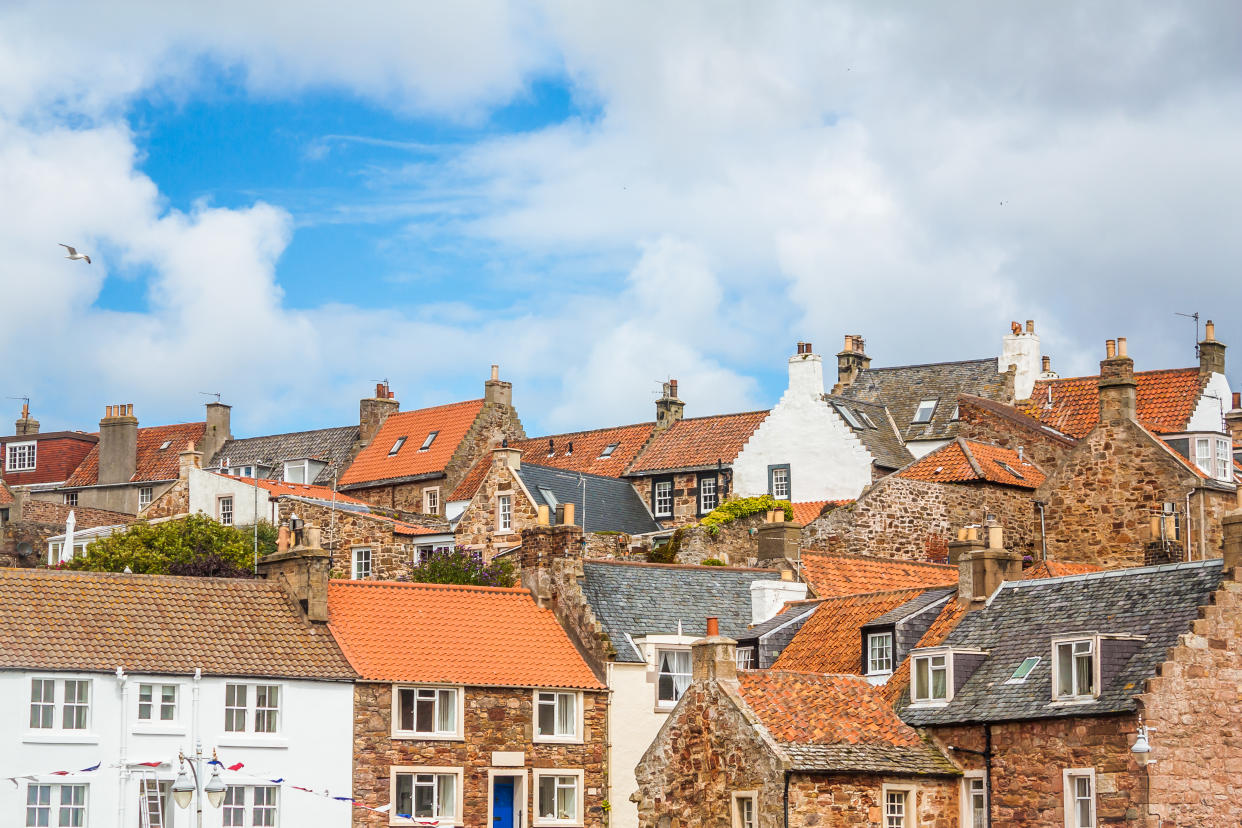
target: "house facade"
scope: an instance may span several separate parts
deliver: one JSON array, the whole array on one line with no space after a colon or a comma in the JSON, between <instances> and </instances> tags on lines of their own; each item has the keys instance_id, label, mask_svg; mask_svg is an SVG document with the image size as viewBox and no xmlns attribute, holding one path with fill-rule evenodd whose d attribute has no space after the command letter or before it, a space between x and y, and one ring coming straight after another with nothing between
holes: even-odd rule
<instances>
[{"instance_id":1,"label":"house facade","mask_svg":"<svg viewBox=\"0 0 1242 828\"><path fill-rule=\"evenodd\" d=\"M529 826L604 826L607 791L608 698L603 684L579 654L550 611L537 607L527 590L440 585L333 581L327 589L330 626L360 677L354 699L354 796L376 810L356 810L354 825Z\"/></svg>"},{"instance_id":2,"label":"house facade","mask_svg":"<svg viewBox=\"0 0 1242 828\"><path fill-rule=\"evenodd\" d=\"M29 404L25 403L12 436L0 437L0 479L9 485L26 487L32 491L52 489L66 481L99 440L97 436L75 431L39 432L39 422L30 416Z\"/></svg>"}]
</instances>

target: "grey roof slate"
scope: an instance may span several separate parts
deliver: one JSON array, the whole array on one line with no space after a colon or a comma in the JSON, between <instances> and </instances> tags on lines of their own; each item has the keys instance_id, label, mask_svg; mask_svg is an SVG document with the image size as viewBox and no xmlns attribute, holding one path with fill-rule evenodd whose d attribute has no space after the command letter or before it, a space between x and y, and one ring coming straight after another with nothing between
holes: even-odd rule
<instances>
[{"instance_id":1,"label":"grey roof slate","mask_svg":"<svg viewBox=\"0 0 1242 828\"><path fill-rule=\"evenodd\" d=\"M967 393L990 399L1001 399L1005 392L1005 375L998 372L998 358L882 368L869 368L862 371L852 384L840 390L838 396L853 400L885 405L891 413L904 440L947 439L957 435L957 422L951 419L959 393ZM915 424L911 423L922 399L940 400L929 424Z\"/></svg>"},{"instance_id":2,"label":"grey roof slate","mask_svg":"<svg viewBox=\"0 0 1242 828\"><path fill-rule=\"evenodd\" d=\"M944 642L946 646L984 650L988 655L946 706L935 708L912 707L908 703L908 689L898 709L904 721L913 725L924 725L1033 719L1125 712L1135 709L1134 696L1143 692L1143 684L1198 615L1198 607L1208 604L1222 580L1222 561L1218 559L1154 567L1134 568L1071 576L1004 583L984 609L968 614ZM1051 638L1081 632L1146 636L1135 652L1118 667L1114 677L1102 680L1098 699L1087 703L1053 703L1051 689ZM1035 656L1041 659L1024 683L1006 684L1023 660Z\"/></svg>"},{"instance_id":3,"label":"grey roof slate","mask_svg":"<svg viewBox=\"0 0 1242 828\"><path fill-rule=\"evenodd\" d=\"M856 428L846 418L845 423L870 452L876 465L890 469L899 469L914 461L914 457L907 447L884 405L837 395L825 394L823 398L839 412L843 408L851 412L857 421L863 424L863 428ZM856 416L859 411L864 412L876 428L866 427L866 421Z\"/></svg>"},{"instance_id":4,"label":"grey roof slate","mask_svg":"<svg viewBox=\"0 0 1242 828\"><path fill-rule=\"evenodd\" d=\"M961 772L929 742L918 746L905 746L861 743L857 744L846 743L829 745L815 744L798 744L781 742L781 747L790 757L794 770L809 771L893 774L961 776Z\"/></svg>"},{"instance_id":5,"label":"grey roof slate","mask_svg":"<svg viewBox=\"0 0 1242 828\"><path fill-rule=\"evenodd\" d=\"M819 601L811 601L806 603L790 606L784 611L764 622L750 627L735 638L740 643L747 641L754 641L773 631L799 620L803 621L811 615L819 605Z\"/></svg>"},{"instance_id":6,"label":"grey roof slate","mask_svg":"<svg viewBox=\"0 0 1242 828\"><path fill-rule=\"evenodd\" d=\"M360 433L357 425L231 440L226 442L208 463L208 467L220 467L226 458L232 467L270 462L275 465L270 479L283 480L283 461L306 458L324 460L328 464L311 483L329 486L349 460L352 448Z\"/></svg>"},{"instance_id":7,"label":"grey roof slate","mask_svg":"<svg viewBox=\"0 0 1242 828\"><path fill-rule=\"evenodd\" d=\"M883 626L895 624L943 600L949 596L957 592L957 587L943 587L945 588L928 589L921 594L884 614L868 621L862 627Z\"/></svg>"},{"instance_id":8,"label":"grey roof slate","mask_svg":"<svg viewBox=\"0 0 1242 828\"><path fill-rule=\"evenodd\" d=\"M535 499L536 505L547 505L554 510L556 503L574 503L575 507L575 521L586 532L610 531L638 534L660 531L660 527L628 480L523 463L516 473ZM550 502L543 490L549 491L556 502Z\"/></svg>"},{"instance_id":9,"label":"grey roof slate","mask_svg":"<svg viewBox=\"0 0 1242 828\"><path fill-rule=\"evenodd\" d=\"M735 639L746 634L751 617L750 584L757 580L780 580L779 571L714 567L666 565L587 560L583 562L583 591L592 610L616 649L620 662L642 662L642 658L627 641L626 634L636 639L651 634L676 634L680 625L684 635L702 636L706 634L706 617L718 617L721 634Z\"/></svg>"}]
</instances>

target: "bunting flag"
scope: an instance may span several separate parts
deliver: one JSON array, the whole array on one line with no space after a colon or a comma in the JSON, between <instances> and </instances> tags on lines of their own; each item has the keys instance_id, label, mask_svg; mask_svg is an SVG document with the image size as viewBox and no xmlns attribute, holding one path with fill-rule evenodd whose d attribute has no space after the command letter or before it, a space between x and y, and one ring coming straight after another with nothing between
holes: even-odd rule
<instances>
[{"instance_id":1,"label":"bunting flag","mask_svg":"<svg viewBox=\"0 0 1242 828\"><path fill-rule=\"evenodd\" d=\"M32 782L37 782L40 776L73 776L97 771L101 766L102 762L98 762L92 766L76 770L62 770L48 771L40 773L32 773L22 774L6 777L6 779L14 784L15 788L20 787L18 780L24 780Z\"/></svg>"}]
</instances>

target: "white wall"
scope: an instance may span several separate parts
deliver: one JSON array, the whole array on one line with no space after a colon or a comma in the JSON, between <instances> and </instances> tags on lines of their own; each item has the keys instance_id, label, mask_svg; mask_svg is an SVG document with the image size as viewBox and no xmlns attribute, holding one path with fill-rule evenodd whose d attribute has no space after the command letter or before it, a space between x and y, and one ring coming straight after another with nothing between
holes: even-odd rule
<instances>
[{"instance_id":1,"label":"white wall","mask_svg":"<svg viewBox=\"0 0 1242 828\"><path fill-rule=\"evenodd\" d=\"M1228 412L1232 406L1232 393L1229 382L1225 375L1213 372L1208 381L1202 395L1186 429L1192 432L1213 431L1220 432L1223 427L1223 412Z\"/></svg>"},{"instance_id":2,"label":"white wall","mask_svg":"<svg viewBox=\"0 0 1242 828\"><path fill-rule=\"evenodd\" d=\"M1014 393L1017 400L1029 399L1035 382L1042 371L1041 349L1039 336L1033 332L1028 333L1024 330L1016 335L1012 333L1003 337L1001 353L998 362L998 371L1003 374L1011 364L1016 365L1017 369L1015 376Z\"/></svg>"},{"instance_id":3,"label":"white wall","mask_svg":"<svg viewBox=\"0 0 1242 828\"><path fill-rule=\"evenodd\" d=\"M24 825L28 780L20 780L17 788L2 778L19 774L38 773L37 784L88 784L87 825L96 828L107 826L139 827L139 779L135 773L123 774L118 766L124 757L127 762L163 761L155 773L162 782L176 779L178 749L192 754L196 735L201 736L204 754L216 748L225 764L244 763L242 771L221 773L226 785L270 785L269 779L285 778L278 800L279 826L350 826L352 806L293 790L288 785L330 790L334 795L351 795L353 683L319 682L278 679L228 679L204 676L200 683L199 716L193 718L193 676L129 675L122 688L115 675L42 671L0 671L0 698L7 722L0 735L0 825ZM90 722L86 731L28 730L31 678L91 680ZM281 688L279 733L270 735L227 734L223 731L225 682L278 684ZM179 685L177 720L170 726L153 727L137 721L138 685L144 682ZM171 804L173 819L168 828L188 828L194 824L194 805L184 811ZM204 827L215 828L223 823L221 811L204 803ZM83 769L102 761L99 771L78 776L62 777L47 775L50 771Z\"/></svg>"},{"instance_id":4,"label":"white wall","mask_svg":"<svg viewBox=\"0 0 1242 828\"><path fill-rule=\"evenodd\" d=\"M271 502L266 489L200 469L191 469L189 480L189 509L191 513L199 512L218 519L217 504L219 496L233 496L233 525L249 525L255 523L257 489L257 519L275 523L275 507Z\"/></svg>"},{"instance_id":5,"label":"white wall","mask_svg":"<svg viewBox=\"0 0 1242 828\"><path fill-rule=\"evenodd\" d=\"M823 398L822 364L819 355L795 355L789 361L790 385L778 403L751 437L733 463L733 489L739 496L754 496L768 493L768 466L789 463L792 501L830 500L856 498L871 481L872 456L836 412Z\"/></svg>"},{"instance_id":6,"label":"white wall","mask_svg":"<svg viewBox=\"0 0 1242 828\"><path fill-rule=\"evenodd\" d=\"M948 444L951 440L940 439L938 440L911 440L906 443L907 448L916 460Z\"/></svg>"}]
</instances>

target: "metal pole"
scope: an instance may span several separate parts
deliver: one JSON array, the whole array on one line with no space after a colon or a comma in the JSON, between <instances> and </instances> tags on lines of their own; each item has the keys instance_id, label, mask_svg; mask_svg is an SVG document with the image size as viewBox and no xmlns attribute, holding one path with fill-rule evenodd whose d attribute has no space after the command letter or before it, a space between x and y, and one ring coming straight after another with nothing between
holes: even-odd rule
<instances>
[{"instance_id":1,"label":"metal pole","mask_svg":"<svg viewBox=\"0 0 1242 828\"><path fill-rule=\"evenodd\" d=\"M254 565L254 573L257 578L258 572L258 523L257 502L258 486L256 477L252 481L254 492L254 504L252 517L253 525ZM257 476L257 466L253 467L253 471Z\"/></svg>"}]
</instances>

